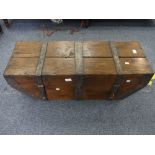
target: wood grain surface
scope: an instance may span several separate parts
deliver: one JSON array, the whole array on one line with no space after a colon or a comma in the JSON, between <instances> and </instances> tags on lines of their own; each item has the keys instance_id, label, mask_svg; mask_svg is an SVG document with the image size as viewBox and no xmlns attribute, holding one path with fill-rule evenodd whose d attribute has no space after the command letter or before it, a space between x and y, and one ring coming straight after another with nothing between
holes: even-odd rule
<instances>
[{"instance_id":1,"label":"wood grain surface","mask_svg":"<svg viewBox=\"0 0 155 155\"><path fill-rule=\"evenodd\" d=\"M150 66L149 62L145 56L144 51L138 41L118 42L113 42L113 46L117 51L117 59L120 61L116 61L115 54L112 50L109 41L49 41L47 46L47 50L45 53L45 57L42 61L43 68L41 68L40 77L47 99L51 100L52 99L87 99L120 99L125 97L131 94L147 85L153 74L153 71ZM16 44L12 55L10 59L4 72L4 77L9 84L16 89L38 98L42 98L40 90L37 81L38 78L36 74L38 63L40 59L43 42L37 41L20 41L16 43ZM118 68L119 64L121 68L121 72L118 72ZM79 96L77 98L77 91ZM113 95L113 90L115 92ZM113 97L111 98L112 93Z\"/></svg>"},{"instance_id":2,"label":"wood grain surface","mask_svg":"<svg viewBox=\"0 0 155 155\"><path fill-rule=\"evenodd\" d=\"M115 42L115 45L118 51L118 53L119 57L123 57L125 58L129 57L133 58L135 57L139 58L143 58L145 57L143 49L141 47L140 43L137 41L131 41L127 42Z\"/></svg>"}]
</instances>

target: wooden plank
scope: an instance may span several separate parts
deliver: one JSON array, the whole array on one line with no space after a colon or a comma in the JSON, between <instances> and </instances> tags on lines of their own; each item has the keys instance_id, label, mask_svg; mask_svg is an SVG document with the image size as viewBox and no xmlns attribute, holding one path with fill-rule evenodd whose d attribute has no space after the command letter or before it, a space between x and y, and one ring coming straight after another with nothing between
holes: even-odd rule
<instances>
[{"instance_id":1,"label":"wooden plank","mask_svg":"<svg viewBox=\"0 0 155 155\"><path fill-rule=\"evenodd\" d=\"M75 99L75 76L67 75L69 76L61 75L54 75L56 76L52 75L51 76L49 75L45 75L44 77L43 75L43 80L45 87L48 100L49 99Z\"/></svg>"},{"instance_id":2,"label":"wooden plank","mask_svg":"<svg viewBox=\"0 0 155 155\"><path fill-rule=\"evenodd\" d=\"M35 83L35 76L28 76L22 75L24 76L20 75L22 76L11 75L13 76L9 75L4 75L4 77L9 85L14 88L20 91L21 92L22 92L31 96L36 97L40 99L41 99L40 96L40 92L36 84Z\"/></svg>"},{"instance_id":3,"label":"wooden plank","mask_svg":"<svg viewBox=\"0 0 155 155\"><path fill-rule=\"evenodd\" d=\"M118 94L117 92L117 96L115 96L115 99L123 99L123 98L128 96L140 89L146 86L150 80L153 75L154 74L129 74L131 75L126 74L128 75L124 75L122 80L120 84L120 88Z\"/></svg>"},{"instance_id":4,"label":"wooden plank","mask_svg":"<svg viewBox=\"0 0 155 155\"><path fill-rule=\"evenodd\" d=\"M145 58L144 50L142 48L139 42L137 41L129 41L127 42L115 42L114 44L117 49L118 53L118 56L122 58L124 57L124 58L128 57L133 58L137 58L135 57L140 58Z\"/></svg>"},{"instance_id":5,"label":"wooden plank","mask_svg":"<svg viewBox=\"0 0 155 155\"><path fill-rule=\"evenodd\" d=\"M87 75L104 75L108 74L106 75L112 74L110 75L117 74L115 67L115 65L113 59L114 58L84 58L84 74Z\"/></svg>"},{"instance_id":6,"label":"wooden plank","mask_svg":"<svg viewBox=\"0 0 155 155\"><path fill-rule=\"evenodd\" d=\"M6 75L14 75L18 76L23 75L35 75L36 73L36 69L38 62L38 58L20 58L16 57L18 58L11 57L9 61L4 73Z\"/></svg>"},{"instance_id":7,"label":"wooden plank","mask_svg":"<svg viewBox=\"0 0 155 155\"><path fill-rule=\"evenodd\" d=\"M112 55L111 50L109 46L109 42L107 41L84 41L83 44L83 55L86 59L88 57L92 58L105 57L105 58L108 57L112 58Z\"/></svg>"},{"instance_id":8,"label":"wooden plank","mask_svg":"<svg viewBox=\"0 0 155 155\"><path fill-rule=\"evenodd\" d=\"M58 85L59 87L66 86L74 86L75 84L75 75L57 75L53 76L49 75L44 75L43 77L44 83L46 86L47 87L51 88L49 87L55 87L55 89Z\"/></svg>"},{"instance_id":9,"label":"wooden plank","mask_svg":"<svg viewBox=\"0 0 155 155\"><path fill-rule=\"evenodd\" d=\"M49 42L48 43L47 52L46 57L59 58L68 58L66 57L70 58L73 58L74 56L74 41L51 41Z\"/></svg>"},{"instance_id":10,"label":"wooden plank","mask_svg":"<svg viewBox=\"0 0 155 155\"><path fill-rule=\"evenodd\" d=\"M75 65L74 58L49 58L47 57L46 56L44 65L42 75L52 75L50 76L55 75L75 75Z\"/></svg>"},{"instance_id":11,"label":"wooden plank","mask_svg":"<svg viewBox=\"0 0 155 155\"><path fill-rule=\"evenodd\" d=\"M49 100L74 100L75 98L75 94L74 92L75 88L73 87L66 87L62 86L64 87L60 86L62 87L46 87L46 93Z\"/></svg>"},{"instance_id":12,"label":"wooden plank","mask_svg":"<svg viewBox=\"0 0 155 155\"><path fill-rule=\"evenodd\" d=\"M103 75L86 75L84 76L83 89L83 98L86 99L96 99L94 100L101 99L108 99L111 93L112 88L116 78L116 75L107 75L109 74L105 75L105 74Z\"/></svg>"},{"instance_id":13,"label":"wooden plank","mask_svg":"<svg viewBox=\"0 0 155 155\"><path fill-rule=\"evenodd\" d=\"M18 58L24 57L22 58L31 57L37 57L37 58L39 57L42 46L42 42L38 41L20 41L16 42L16 43L15 47L13 51L12 57L20 57Z\"/></svg>"},{"instance_id":14,"label":"wooden plank","mask_svg":"<svg viewBox=\"0 0 155 155\"><path fill-rule=\"evenodd\" d=\"M145 58L120 58L120 63L122 67L122 74L142 74L153 73L153 72L152 68L151 68L149 63L147 59Z\"/></svg>"}]
</instances>

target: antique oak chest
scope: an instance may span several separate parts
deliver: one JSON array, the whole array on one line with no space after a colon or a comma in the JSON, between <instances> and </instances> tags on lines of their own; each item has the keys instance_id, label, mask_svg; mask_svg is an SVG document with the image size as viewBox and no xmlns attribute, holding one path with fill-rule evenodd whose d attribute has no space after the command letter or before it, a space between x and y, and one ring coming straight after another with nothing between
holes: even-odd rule
<instances>
[{"instance_id":1,"label":"antique oak chest","mask_svg":"<svg viewBox=\"0 0 155 155\"><path fill-rule=\"evenodd\" d=\"M16 43L13 53L4 72L4 76L7 82L14 88L18 90L41 99L74 99L121 99L131 94L147 85L147 84L153 75L153 72L138 41L119 42L97 41L51 41L47 42L33 41L29 42L21 41Z\"/></svg>"}]
</instances>

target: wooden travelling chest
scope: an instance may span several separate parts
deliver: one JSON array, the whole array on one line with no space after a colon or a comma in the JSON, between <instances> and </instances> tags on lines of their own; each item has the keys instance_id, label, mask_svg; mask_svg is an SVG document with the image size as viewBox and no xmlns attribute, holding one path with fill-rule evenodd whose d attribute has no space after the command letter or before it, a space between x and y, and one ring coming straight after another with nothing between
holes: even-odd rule
<instances>
[{"instance_id":1,"label":"wooden travelling chest","mask_svg":"<svg viewBox=\"0 0 155 155\"><path fill-rule=\"evenodd\" d=\"M121 99L131 94L147 85L153 75L153 72L138 41L119 42L97 41L51 41L47 42L33 41L21 41L16 43L13 53L4 72L4 76L7 82L13 87L18 90L41 99L74 99L112 99Z\"/></svg>"}]
</instances>

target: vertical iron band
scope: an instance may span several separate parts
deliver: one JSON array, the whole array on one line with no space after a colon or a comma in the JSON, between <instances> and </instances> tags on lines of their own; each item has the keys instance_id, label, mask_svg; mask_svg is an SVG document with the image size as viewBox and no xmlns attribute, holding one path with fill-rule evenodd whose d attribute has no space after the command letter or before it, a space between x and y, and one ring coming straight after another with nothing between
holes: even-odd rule
<instances>
[{"instance_id":1,"label":"vertical iron band","mask_svg":"<svg viewBox=\"0 0 155 155\"><path fill-rule=\"evenodd\" d=\"M117 76L115 81L113 87L110 97L110 99L112 99L117 95L122 79L122 66L121 66L118 54L118 51L114 44L114 42L111 42L109 43L110 47L113 57L117 73Z\"/></svg>"},{"instance_id":2,"label":"vertical iron band","mask_svg":"<svg viewBox=\"0 0 155 155\"><path fill-rule=\"evenodd\" d=\"M82 99L82 92L83 76L83 71L84 73L83 64L83 42L79 41L76 41L75 44L75 62L76 78L76 87L75 91L76 99L78 100Z\"/></svg>"},{"instance_id":3,"label":"vertical iron band","mask_svg":"<svg viewBox=\"0 0 155 155\"><path fill-rule=\"evenodd\" d=\"M47 98L46 94L45 89L42 78L42 70L43 68L46 55L48 43L47 42L43 42L42 47L40 52L40 56L38 62L38 64L36 70L36 82L38 87L40 91L41 98L44 100L48 99Z\"/></svg>"}]
</instances>

